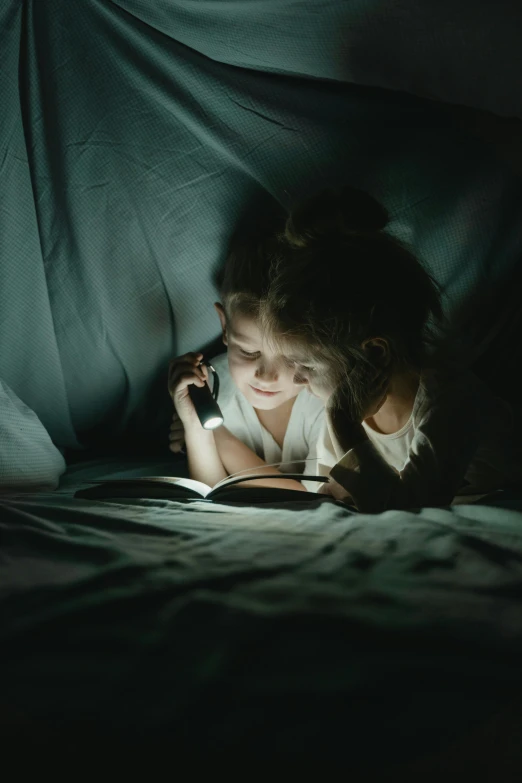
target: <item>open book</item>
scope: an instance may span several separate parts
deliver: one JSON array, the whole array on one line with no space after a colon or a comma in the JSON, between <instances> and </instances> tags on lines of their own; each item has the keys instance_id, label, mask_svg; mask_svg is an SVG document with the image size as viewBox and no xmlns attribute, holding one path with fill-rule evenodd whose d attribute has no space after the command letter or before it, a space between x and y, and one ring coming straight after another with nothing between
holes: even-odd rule
<instances>
[{"instance_id":1,"label":"open book","mask_svg":"<svg viewBox=\"0 0 522 783\"><path fill-rule=\"evenodd\" d=\"M328 497L314 492L305 492L292 489L269 487L260 485L244 486L245 482L263 479L291 479L299 481L303 480L324 483L328 481L328 477L313 475L288 473L286 474L253 474L240 477L230 477L217 484L214 488L193 479L163 476L100 480L93 482L94 486L76 492L74 497L89 499L145 498L179 500L205 500L211 502L255 504L293 501L308 502Z\"/></svg>"}]
</instances>

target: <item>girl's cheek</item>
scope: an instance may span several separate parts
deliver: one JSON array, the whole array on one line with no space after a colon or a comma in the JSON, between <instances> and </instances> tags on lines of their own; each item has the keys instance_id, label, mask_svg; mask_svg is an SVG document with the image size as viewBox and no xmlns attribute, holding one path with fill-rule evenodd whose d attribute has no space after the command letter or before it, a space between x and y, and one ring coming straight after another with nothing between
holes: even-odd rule
<instances>
[{"instance_id":1,"label":"girl's cheek","mask_svg":"<svg viewBox=\"0 0 522 783\"><path fill-rule=\"evenodd\" d=\"M250 372L252 369L253 364L252 361L246 360L239 357L229 356L229 367L230 371L239 374L244 374Z\"/></svg>"},{"instance_id":2,"label":"girl's cheek","mask_svg":"<svg viewBox=\"0 0 522 783\"><path fill-rule=\"evenodd\" d=\"M229 367L239 367L243 363L240 356L234 351L231 349L229 349L228 354Z\"/></svg>"}]
</instances>

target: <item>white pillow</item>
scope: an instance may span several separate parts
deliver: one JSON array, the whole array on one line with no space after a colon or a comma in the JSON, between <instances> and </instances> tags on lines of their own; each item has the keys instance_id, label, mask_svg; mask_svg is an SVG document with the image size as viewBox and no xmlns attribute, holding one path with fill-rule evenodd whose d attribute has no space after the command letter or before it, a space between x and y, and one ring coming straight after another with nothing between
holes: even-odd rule
<instances>
[{"instance_id":1,"label":"white pillow","mask_svg":"<svg viewBox=\"0 0 522 783\"><path fill-rule=\"evenodd\" d=\"M0 380L0 490L37 491L57 489L60 477L66 469L66 463L61 453L54 445L48 433L35 413L23 403L9 387Z\"/></svg>"}]
</instances>

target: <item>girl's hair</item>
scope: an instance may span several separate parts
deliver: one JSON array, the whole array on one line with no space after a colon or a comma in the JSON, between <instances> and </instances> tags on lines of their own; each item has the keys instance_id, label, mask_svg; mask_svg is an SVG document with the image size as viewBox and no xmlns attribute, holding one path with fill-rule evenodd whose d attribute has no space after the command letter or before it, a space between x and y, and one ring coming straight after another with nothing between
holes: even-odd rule
<instances>
[{"instance_id":1,"label":"girl's hair","mask_svg":"<svg viewBox=\"0 0 522 783\"><path fill-rule=\"evenodd\" d=\"M270 283L270 270L277 262L279 246L279 236L284 229L286 215L280 211L275 217L272 209L272 214L268 213L255 224L244 224L238 228L230 241L226 261L218 276L218 284L221 300L228 320L233 313L254 317L259 315L261 301L266 297Z\"/></svg>"},{"instance_id":2,"label":"girl's hair","mask_svg":"<svg viewBox=\"0 0 522 783\"><path fill-rule=\"evenodd\" d=\"M308 346L310 358L320 356L330 369L334 385L346 384L355 406L362 401L367 382L375 367L361 345L368 338L385 338L389 345L394 366L419 371L428 364L429 346L435 342L429 326L430 319L442 319L439 288L410 250L384 230L388 223L388 214L384 207L367 193L350 187L324 190L295 209L288 218L276 252L271 254L271 284L262 312L265 325L276 340L286 344L298 341L304 349Z\"/></svg>"}]
</instances>

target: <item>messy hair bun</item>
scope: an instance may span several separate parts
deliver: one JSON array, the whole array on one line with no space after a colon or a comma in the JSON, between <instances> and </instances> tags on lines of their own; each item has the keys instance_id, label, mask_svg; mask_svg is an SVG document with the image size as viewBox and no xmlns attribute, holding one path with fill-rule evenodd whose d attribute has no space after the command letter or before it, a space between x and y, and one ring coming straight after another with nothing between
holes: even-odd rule
<instances>
[{"instance_id":1,"label":"messy hair bun","mask_svg":"<svg viewBox=\"0 0 522 783\"><path fill-rule=\"evenodd\" d=\"M366 340L378 337L387 341L393 366L419 371L427 367L436 344L436 326L444 322L439 287L411 250L385 229L388 221L387 211L369 194L346 186L341 190L327 190L299 205L287 219L284 233L270 270L270 286L260 311L268 333L282 340L282 352L289 342L296 341L327 365L339 383L345 383L358 406L367 392L365 379L375 373L374 362L363 347Z\"/></svg>"},{"instance_id":2,"label":"messy hair bun","mask_svg":"<svg viewBox=\"0 0 522 783\"><path fill-rule=\"evenodd\" d=\"M379 232L386 227L389 218L386 210L379 202L366 192L350 187L344 187L340 189L326 189L306 201L292 212L286 222L284 237L291 246L298 248L305 248L318 243L325 242L362 233L366 234Z\"/></svg>"}]
</instances>

